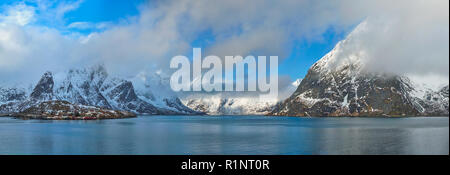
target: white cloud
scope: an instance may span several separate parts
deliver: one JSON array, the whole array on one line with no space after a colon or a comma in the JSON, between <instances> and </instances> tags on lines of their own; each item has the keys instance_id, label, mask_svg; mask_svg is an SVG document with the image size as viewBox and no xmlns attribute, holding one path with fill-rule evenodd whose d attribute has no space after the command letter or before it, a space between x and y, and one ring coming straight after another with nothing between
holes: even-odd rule
<instances>
[{"instance_id":1,"label":"white cloud","mask_svg":"<svg viewBox=\"0 0 450 175\"><path fill-rule=\"evenodd\" d=\"M18 4L18 5L6 8L6 13L2 15L1 13L0 16L0 24L4 26L8 24L24 26L28 24L33 21L35 14L35 9L22 3Z\"/></svg>"},{"instance_id":2,"label":"white cloud","mask_svg":"<svg viewBox=\"0 0 450 175\"><path fill-rule=\"evenodd\" d=\"M83 0L77 0L69 2L63 1L57 5L57 6L54 11L57 18L63 18L65 14L71 11L78 9L80 5L85 1Z\"/></svg>"},{"instance_id":3,"label":"white cloud","mask_svg":"<svg viewBox=\"0 0 450 175\"><path fill-rule=\"evenodd\" d=\"M363 61L369 71L384 72L403 75L408 74L435 74L448 78L449 72L449 1L437 1L439 0L423 1L418 0L416 1L400 1L403 3L394 3L389 6L385 7L382 14L370 12L371 16L350 35L352 35L342 48L344 49L339 58L346 58L356 53L364 53Z\"/></svg>"},{"instance_id":4,"label":"white cloud","mask_svg":"<svg viewBox=\"0 0 450 175\"><path fill-rule=\"evenodd\" d=\"M83 29L88 29L93 28L94 24L89 22L74 22L70 24L69 23L68 28L80 29L85 30Z\"/></svg>"},{"instance_id":5,"label":"white cloud","mask_svg":"<svg viewBox=\"0 0 450 175\"><path fill-rule=\"evenodd\" d=\"M148 6L143 5L138 16L127 18L116 24L106 23L96 24L82 21L65 26L64 19L66 13L79 7L83 1L70 1L71 3L57 3L43 0L38 2L36 7L24 6L23 9L38 10L40 14L21 11L18 7L14 10L0 15L0 80L19 79L32 74L38 77L44 70L65 70L69 68L103 61L113 73L132 76L143 70L168 68L167 64L172 56L189 53L191 49L190 43L205 31L209 31L214 39L204 50L206 54L225 55L239 54L278 55L282 58L291 52L290 44L296 40L320 40L323 33L331 27L337 31L343 31L367 18L375 19L367 33L362 35L357 48L366 49L370 51L373 68L402 73L413 71L423 73L429 70L448 76L448 1L398 0L394 2L385 0L362 1L356 0L327 1L307 0L231 0L227 1L217 0L191 0L157 1ZM61 34L60 28L101 28L105 30L87 35L75 33ZM49 26L29 25L34 19L54 22ZM388 62L393 63L387 66L382 64ZM18 18L7 14L17 14ZM12 24L10 18L17 23Z\"/></svg>"}]
</instances>

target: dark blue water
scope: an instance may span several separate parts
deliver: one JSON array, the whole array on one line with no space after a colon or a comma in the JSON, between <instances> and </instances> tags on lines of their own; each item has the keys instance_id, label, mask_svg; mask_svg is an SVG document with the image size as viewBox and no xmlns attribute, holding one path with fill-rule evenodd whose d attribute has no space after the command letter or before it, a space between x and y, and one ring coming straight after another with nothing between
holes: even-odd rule
<instances>
[{"instance_id":1,"label":"dark blue water","mask_svg":"<svg viewBox=\"0 0 450 175\"><path fill-rule=\"evenodd\" d=\"M0 118L0 154L125 154L287 154L301 155L318 154L449 154L449 117L413 118L307 118L248 116L223 117L200 116L143 116L138 118L114 120L88 121L60 121L20 120L9 118Z\"/></svg>"}]
</instances>

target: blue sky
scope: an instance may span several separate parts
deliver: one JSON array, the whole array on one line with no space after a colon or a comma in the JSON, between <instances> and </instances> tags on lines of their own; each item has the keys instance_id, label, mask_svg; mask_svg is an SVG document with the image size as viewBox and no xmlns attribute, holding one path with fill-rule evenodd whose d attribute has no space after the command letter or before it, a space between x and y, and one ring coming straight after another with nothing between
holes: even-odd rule
<instances>
[{"instance_id":1,"label":"blue sky","mask_svg":"<svg viewBox=\"0 0 450 175\"><path fill-rule=\"evenodd\" d=\"M125 0L127 1L119 0L84 0L77 9L69 12L65 14L66 24L70 24L82 21L85 22L93 23L110 22L117 23L128 18L139 15L139 6L147 1L143 0ZM71 29L85 34L95 31L100 31L102 30L88 29Z\"/></svg>"},{"instance_id":2,"label":"blue sky","mask_svg":"<svg viewBox=\"0 0 450 175\"><path fill-rule=\"evenodd\" d=\"M129 0L125 1L121 0L85 0L80 2L76 8L65 13L63 17L62 24L53 24L51 20L38 20L34 22L35 24L46 25L50 27L54 27L60 29L64 33L76 32L87 35L93 32L101 32L108 29L108 27L103 28L87 27L70 27L71 24L82 23L88 23L92 24L107 23L116 24L133 17L139 16L140 12L139 8L148 1L142 0ZM279 68L280 74L290 76L292 80L304 77L309 67L316 61L333 48L338 41L344 38L347 31L336 32L331 28L321 35L321 39L312 41L305 39L295 40L286 45L286 49L291 50L287 54L287 58L280 64ZM210 45L215 43L215 36L210 30L206 29L196 36L190 43L191 47L207 47ZM0 2L0 6L4 6L17 4L19 1L10 0ZM24 1L26 5L37 6L36 3ZM56 8L60 5L56 3L51 6ZM74 3L78 1L63 1L69 3ZM38 15L44 12L38 11L35 13Z\"/></svg>"},{"instance_id":3,"label":"blue sky","mask_svg":"<svg viewBox=\"0 0 450 175\"><path fill-rule=\"evenodd\" d=\"M295 41L294 47L292 49L288 58L281 63L279 67L279 73L283 75L283 74L287 74L292 78L303 78L306 74L309 67L317 61L323 56L334 48L334 47L340 40L344 39L347 34L346 32L336 32L330 28L327 32L322 35L323 39L322 41L315 41L313 42L306 40Z\"/></svg>"},{"instance_id":4,"label":"blue sky","mask_svg":"<svg viewBox=\"0 0 450 175\"><path fill-rule=\"evenodd\" d=\"M116 21L122 18L129 16L133 16L138 15L139 11L138 10L138 6L145 1L143 0L125 0L127 1L119 0L87 0L82 3L79 8L66 14L67 22L70 23L80 21L96 22L111 21Z\"/></svg>"}]
</instances>

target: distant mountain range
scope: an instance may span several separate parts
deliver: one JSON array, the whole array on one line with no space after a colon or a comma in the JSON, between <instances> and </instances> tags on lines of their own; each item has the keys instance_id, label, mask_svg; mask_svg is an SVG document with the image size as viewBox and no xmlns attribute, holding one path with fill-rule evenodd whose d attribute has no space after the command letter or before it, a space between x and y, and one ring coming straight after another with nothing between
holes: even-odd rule
<instances>
[{"instance_id":1,"label":"distant mountain range","mask_svg":"<svg viewBox=\"0 0 450 175\"><path fill-rule=\"evenodd\" d=\"M163 92L169 92L157 84L154 86L147 83L150 81L155 82L162 81L163 78L156 74L148 76L144 75L139 79L127 80L109 76L105 68L101 65L97 65L89 68L73 70L68 71L61 80L55 80L54 76L51 71L44 74L31 92L29 92L25 89L15 88L0 88L0 114L5 115L20 112L32 107L48 101L66 101L73 104L99 107L103 109L108 109L128 111L140 114L163 115L180 115L203 114L190 109L183 105L177 96L169 94L163 94ZM134 82L138 84L139 89L135 89Z\"/></svg>"},{"instance_id":2,"label":"distant mountain range","mask_svg":"<svg viewBox=\"0 0 450 175\"><path fill-rule=\"evenodd\" d=\"M182 102L187 106L194 110L203 112L209 115L264 115L272 111L280 101L285 99L291 95L297 88L301 81L301 79L297 79L289 85L280 89L279 98L276 98L267 100L260 100L258 95L251 96L246 93L232 92L231 93L225 92L218 93L212 94L205 93L195 94L184 97L181 98Z\"/></svg>"}]
</instances>

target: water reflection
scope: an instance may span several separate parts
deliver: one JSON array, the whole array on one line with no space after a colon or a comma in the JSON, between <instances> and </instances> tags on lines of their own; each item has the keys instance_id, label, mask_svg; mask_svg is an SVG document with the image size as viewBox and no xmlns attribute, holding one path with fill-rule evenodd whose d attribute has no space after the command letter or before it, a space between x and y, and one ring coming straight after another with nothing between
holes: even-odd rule
<instances>
[{"instance_id":1,"label":"water reflection","mask_svg":"<svg viewBox=\"0 0 450 175\"><path fill-rule=\"evenodd\" d=\"M0 118L0 154L294 154L298 155L313 154L449 154L449 122L448 117L416 118L402 118L398 119L380 118L303 118L281 117L266 117L256 116L246 117L238 116L234 117L224 116L219 117L203 116L145 116L133 119L92 121L61 121L17 120L9 118Z\"/></svg>"}]
</instances>

